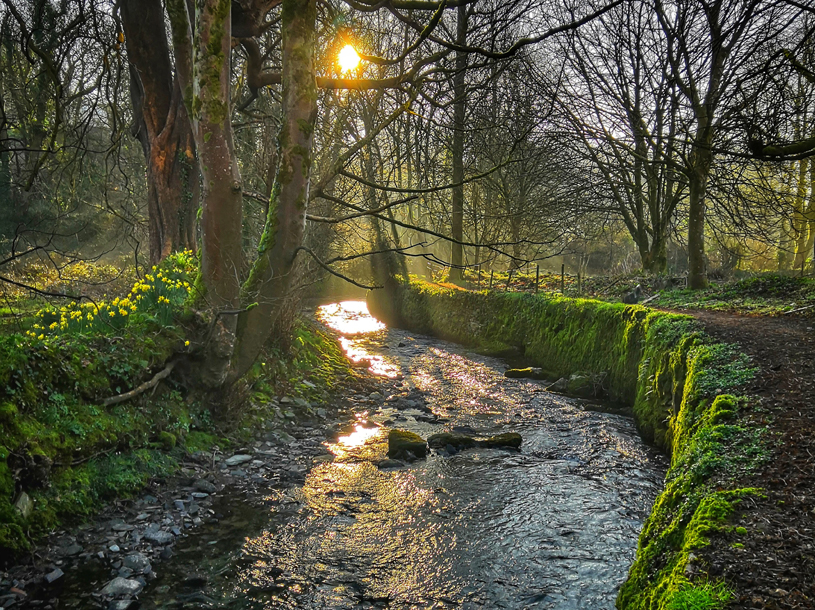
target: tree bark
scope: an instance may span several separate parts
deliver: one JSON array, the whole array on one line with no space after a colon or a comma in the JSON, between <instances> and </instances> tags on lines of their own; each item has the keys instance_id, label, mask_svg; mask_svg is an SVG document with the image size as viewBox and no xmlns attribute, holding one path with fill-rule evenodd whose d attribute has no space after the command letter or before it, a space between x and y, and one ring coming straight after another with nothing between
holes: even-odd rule
<instances>
[{"instance_id":1,"label":"tree bark","mask_svg":"<svg viewBox=\"0 0 815 610\"><path fill-rule=\"evenodd\" d=\"M279 140L279 166L258 258L242 291L244 302L254 302L253 307L239 315L237 330L237 340L227 382L231 383L243 376L251 367L271 333L272 325L289 292L295 258L303 240L312 159L313 137L317 114L317 97L315 57L316 0L284 0L282 11L282 124Z\"/></svg>"},{"instance_id":2,"label":"tree bark","mask_svg":"<svg viewBox=\"0 0 815 610\"><path fill-rule=\"evenodd\" d=\"M174 76L164 25L164 13L160 0L121 0L120 11L130 69L131 99L134 111L134 124L131 132L141 142L147 165L149 249L150 262L155 264L174 251L197 248L195 229L197 208L199 204L199 177L192 130L183 101L179 82Z\"/></svg>"}]
</instances>

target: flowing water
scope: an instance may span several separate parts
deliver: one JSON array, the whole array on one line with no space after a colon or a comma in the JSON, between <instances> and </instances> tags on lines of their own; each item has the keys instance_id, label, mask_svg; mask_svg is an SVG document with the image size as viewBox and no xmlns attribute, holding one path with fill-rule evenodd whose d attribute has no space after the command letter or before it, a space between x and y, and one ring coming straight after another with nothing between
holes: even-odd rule
<instances>
[{"instance_id":1,"label":"flowing water","mask_svg":"<svg viewBox=\"0 0 815 610\"><path fill-rule=\"evenodd\" d=\"M311 466L301 486L268 488L263 508L242 503L240 497L223 497L216 508L224 518L179 541L173 558L155 567L161 576L140 595L143 608L405 608L609 609L634 557L639 530L663 481L664 458L639 440L632 417L597 404L547 393L542 382L504 378L505 363L435 339L377 325L361 303L348 302L321 308L317 317L343 334L342 343L349 355L382 377L382 396L356 396L355 421L324 443L335 459ZM481 437L512 431L523 435L522 450L474 449L453 453L432 451L428 458L395 468L378 468L387 451L387 429L404 428L424 436L450 429ZM189 571L206 574L207 584L190 593Z\"/></svg>"}]
</instances>

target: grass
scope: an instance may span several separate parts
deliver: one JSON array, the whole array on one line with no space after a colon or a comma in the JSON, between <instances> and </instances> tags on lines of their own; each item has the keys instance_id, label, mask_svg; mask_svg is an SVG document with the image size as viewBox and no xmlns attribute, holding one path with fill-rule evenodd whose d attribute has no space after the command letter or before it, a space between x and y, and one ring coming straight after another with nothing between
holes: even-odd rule
<instances>
[{"instance_id":1,"label":"grass","mask_svg":"<svg viewBox=\"0 0 815 610\"><path fill-rule=\"evenodd\" d=\"M617 302L637 285L641 286L644 297L659 295L648 305L669 309L697 309L755 315L779 315L795 309L815 305L815 278L774 272L760 273L749 277L724 281L712 281L709 287L703 290L689 290L681 287L665 288L669 281L659 276L634 275L613 277L598 276L582 278L578 287L577 276L568 274L563 277L564 292L561 294L561 277L560 273L542 272L538 278L538 292L552 296L559 295L575 298L589 298L613 302ZM506 272L493 272L493 290L497 292L535 292L536 274L515 271L511 276ZM488 289L490 272L481 272L480 279L478 273L468 270L465 274L465 279L471 289ZM801 313L815 317L815 306Z\"/></svg>"},{"instance_id":2,"label":"grass","mask_svg":"<svg viewBox=\"0 0 815 610\"><path fill-rule=\"evenodd\" d=\"M704 582L697 584L687 583L675 593L666 606L666 610L717 610L726 606L733 597L732 591L722 582L715 583Z\"/></svg>"}]
</instances>

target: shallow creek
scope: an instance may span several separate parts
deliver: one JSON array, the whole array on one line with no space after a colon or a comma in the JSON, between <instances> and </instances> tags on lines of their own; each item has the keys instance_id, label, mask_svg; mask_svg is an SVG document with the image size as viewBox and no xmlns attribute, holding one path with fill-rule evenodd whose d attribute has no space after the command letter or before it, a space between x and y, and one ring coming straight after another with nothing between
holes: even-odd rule
<instances>
[{"instance_id":1,"label":"shallow creek","mask_svg":"<svg viewBox=\"0 0 815 610\"><path fill-rule=\"evenodd\" d=\"M610 609L635 553L638 533L663 480L665 459L640 441L631 416L600 404L567 398L545 391L543 382L504 378L506 363L439 340L377 325L360 303L349 302L321 308L317 317L343 334L342 343L352 359L368 362L373 373L383 376L381 395L358 396L354 419L324 442L333 459L318 460L306 470L304 483L259 489L264 501L251 503L239 493L219 497L214 508L222 517L177 540L172 558L155 565L157 576L139 596L142 608L409 608ZM432 451L427 459L394 468L378 468L387 451L387 430L405 428L426 437L448 429L482 437L514 431L523 436L522 450L472 449L453 454ZM189 573L204 574L200 583L190 582Z\"/></svg>"}]
</instances>

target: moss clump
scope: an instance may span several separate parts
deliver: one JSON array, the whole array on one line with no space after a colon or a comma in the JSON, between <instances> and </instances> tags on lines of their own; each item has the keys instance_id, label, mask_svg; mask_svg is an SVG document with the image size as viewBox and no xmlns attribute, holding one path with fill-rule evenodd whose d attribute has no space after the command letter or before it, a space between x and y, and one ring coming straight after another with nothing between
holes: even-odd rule
<instances>
[{"instance_id":1,"label":"moss clump","mask_svg":"<svg viewBox=\"0 0 815 610\"><path fill-rule=\"evenodd\" d=\"M158 436L158 440L162 448L166 451L170 451L174 449L177 443L177 439L175 435L171 433L166 431L161 431Z\"/></svg>"}]
</instances>

